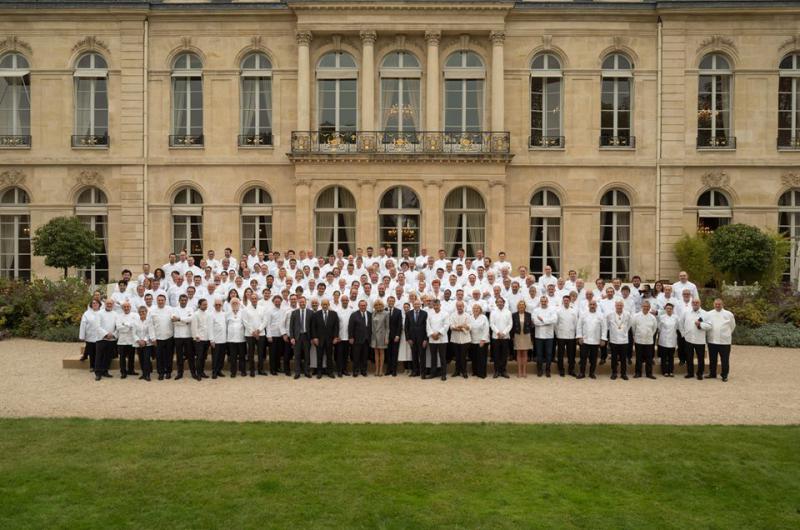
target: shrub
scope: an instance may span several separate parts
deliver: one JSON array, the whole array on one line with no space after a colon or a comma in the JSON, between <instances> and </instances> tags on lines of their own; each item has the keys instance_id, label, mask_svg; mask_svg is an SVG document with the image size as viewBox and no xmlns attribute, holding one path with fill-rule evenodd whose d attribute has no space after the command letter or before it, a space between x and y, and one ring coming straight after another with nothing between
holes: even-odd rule
<instances>
[{"instance_id":1,"label":"shrub","mask_svg":"<svg viewBox=\"0 0 800 530\"><path fill-rule=\"evenodd\" d=\"M81 317L91 297L90 291L81 279L71 278L63 281L35 280L29 283L15 280L0 280L0 319L5 321L4 327L11 335L36 338L59 337L65 341L69 329L72 334L71 340L76 340ZM45 340L58 340L48 338Z\"/></svg>"},{"instance_id":2,"label":"shrub","mask_svg":"<svg viewBox=\"0 0 800 530\"><path fill-rule=\"evenodd\" d=\"M733 334L733 343L739 345L749 345L794 348L800 348L800 328L792 324L782 323L773 323L755 328L738 325Z\"/></svg>"},{"instance_id":3,"label":"shrub","mask_svg":"<svg viewBox=\"0 0 800 530\"><path fill-rule=\"evenodd\" d=\"M710 259L716 268L722 273L730 276L732 281L749 282L757 281L767 273L772 265L775 254L775 242L770 236L753 226L741 224L732 224L721 227L714 231L709 240Z\"/></svg>"},{"instance_id":4,"label":"shrub","mask_svg":"<svg viewBox=\"0 0 800 530\"><path fill-rule=\"evenodd\" d=\"M681 269L686 271L695 283L701 287L709 283L713 278L715 271L709 257L710 255L708 241L709 237L707 233L703 232L699 232L692 236L686 234L675 244L675 253Z\"/></svg>"}]
</instances>

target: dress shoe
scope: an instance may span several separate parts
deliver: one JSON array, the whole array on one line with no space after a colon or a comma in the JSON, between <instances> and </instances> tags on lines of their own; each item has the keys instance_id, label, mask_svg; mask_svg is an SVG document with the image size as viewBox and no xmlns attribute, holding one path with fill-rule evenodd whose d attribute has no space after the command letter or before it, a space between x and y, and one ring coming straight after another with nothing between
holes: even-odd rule
<instances>
[{"instance_id":1,"label":"dress shoe","mask_svg":"<svg viewBox=\"0 0 800 530\"><path fill-rule=\"evenodd\" d=\"M266 376L269 374L265 371L262 370L257 372L259 376L260 375L262 376Z\"/></svg>"},{"instance_id":2,"label":"dress shoe","mask_svg":"<svg viewBox=\"0 0 800 530\"><path fill-rule=\"evenodd\" d=\"M239 374L241 377L245 377L247 375L246 371L240 371Z\"/></svg>"},{"instance_id":3,"label":"dress shoe","mask_svg":"<svg viewBox=\"0 0 800 530\"><path fill-rule=\"evenodd\" d=\"M200 377L206 379L210 377L204 372L201 372L203 373L200 373Z\"/></svg>"},{"instance_id":4,"label":"dress shoe","mask_svg":"<svg viewBox=\"0 0 800 530\"><path fill-rule=\"evenodd\" d=\"M216 373L212 374L211 378L213 379L217 379L217 377L218 377Z\"/></svg>"},{"instance_id":5,"label":"dress shoe","mask_svg":"<svg viewBox=\"0 0 800 530\"><path fill-rule=\"evenodd\" d=\"M322 379L322 375L321 373L317 373L316 378L318 379Z\"/></svg>"},{"instance_id":6,"label":"dress shoe","mask_svg":"<svg viewBox=\"0 0 800 530\"><path fill-rule=\"evenodd\" d=\"M504 371L501 375L501 377L508 379L510 378L509 375L505 372Z\"/></svg>"},{"instance_id":7,"label":"dress shoe","mask_svg":"<svg viewBox=\"0 0 800 530\"><path fill-rule=\"evenodd\" d=\"M605 359L601 359L599 364L602 365L606 364L606 360Z\"/></svg>"},{"instance_id":8,"label":"dress shoe","mask_svg":"<svg viewBox=\"0 0 800 530\"><path fill-rule=\"evenodd\" d=\"M636 374L635 373L634 378L641 378L641 374Z\"/></svg>"},{"instance_id":9,"label":"dress shoe","mask_svg":"<svg viewBox=\"0 0 800 530\"><path fill-rule=\"evenodd\" d=\"M121 379L123 379L127 378L127 374L126 373L122 373L120 376Z\"/></svg>"},{"instance_id":10,"label":"dress shoe","mask_svg":"<svg viewBox=\"0 0 800 530\"><path fill-rule=\"evenodd\" d=\"M395 372L394 372L390 375L393 377L397 377L397 373Z\"/></svg>"},{"instance_id":11,"label":"dress shoe","mask_svg":"<svg viewBox=\"0 0 800 530\"><path fill-rule=\"evenodd\" d=\"M559 370L559 376L561 377L565 377L565 372L563 370Z\"/></svg>"},{"instance_id":12,"label":"dress shoe","mask_svg":"<svg viewBox=\"0 0 800 530\"><path fill-rule=\"evenodd\" d=\"M615 380L617 379L617 375L616 374L612 374L610 378L611 380Z\"/></svg>"},{"instance_id":13,"label":"dress shoe","mask_svg":"<svg viewBox=\"0 0 800 530\"><path fill-rule=\"evenodd\" d=\"M107 372L102 374L102 377L107 378L113 378L113 376Z\"/></svg>"},{"instance_id":14,"label":"dress shoe","mask_svg":"<svg viewBox=\"0 0 800 530\"><path fill-rule=\"evenodd\" d=\"M250 373L250 377L253 377L254 378L256 374L254 373L256 372L251 371Z\"/></svg>"},{"instance_id":15,"label":"dress shoe","mask_svg":"<svg viewBox=\"0 0 800 530\"><path fill-rule=\"evenodd\" d=\"M493 378L495 379L498 378L500 374L496 372L493 374Z\"/></svg>"},{"instance_id":16,"label":"dress shoe","mask_svg":"<svg viewBox=\"0 0 800 530\"><path fill-rule=\"evenodd\" d=\"M198 375L194 375L191 377L197 381L201 381L203 379Z\"/></svg>"},{"instance_id":17,"label":"dress shoe","mask_svg":"<svg viewBox=\"0 0 800 530\"><path fill-rule=\"evenodd\" d=\"M145 381L148 381L148 383L151 379L150 375L148 374L147 374L143 376Z\"/></svg>"},{"instance_id":18,"label":"dress shoe","mask_svg":"<svg viewBox=\"0 0 800 530\"><path fill-rule=\"evenodd\" d=\"M342 372L343 376L350 376L351 374L346 370L345 370Z\"/></svg>"},{"instance_id":19,"label":"dress shoe","mask_svg":"<svg viewBox=\"0 0 800 530\"><path fill-rule=\"evenodd\" d=\"M645 376L649 379L653 379L653 380L657 378L654 375L650 374Z\"/></svg>"},{"instance_id":20,"label":"dress shoe","mask_svg":"<svg viewBox=\"0 0 800 530\"><path fill-rule=\"evenodd\" d=\"M95 381L100 381L102 378L100 374L96 374L95 377Z\"/></svg>"},{"instance_id":21,"label":"dress shoe","mask_svg":"<svg viewBox=\"0 0 800 530\"><path fill-rule=\"evenodd\" d=\"M705 377L712 379L716 379L717 377L717 375L715 374L713 375L709 374L709 375Z\"/></svg>"},{"instance_id":22,"label":"dress shoe","mask_svg":"<svg viewBox=\"0 0 800 530\"><path fill-rule=\"evenodd\" d=\"M545 372L546 377L549 378L551 377L551 373L549 370Z\"/></svg>"},{"instance_id":23,"label":"dress shoe","mask_svg":"<svg viewBox=\"0 0 800 530\"><path fill-rule=\"evenodd\" d=\"M172 378L171 372L165 374L165 378L168 379L168 380Z\"/></svg>"},{"instance_id":24,"label":"dress shoe","mask_svg":"<svg viewBox=\"0 0 800 530\"><path fill-rule=\"evenodd\" d=\"M585 374L583 374L581 373L576 376L577 379L583 379L585 378Z\"/></svg>"},{"instance_id":25,"label":"dress shoe","mask_svg":"<svg viewBox=\"0 0 800 530\"><path fill-rule=\"evenodd\" d=\"M683 366L685 365L685 361L680 361L679 364L679 366Z\"/></svg>"},{"instance_id":26,"label":"dress shoe","mask_svg":"<svg viewBox=\"0 0 800 530\"><path fill-rule=\"evenodd\" d=\"M335 379L335 375L331 372L332 373L328 373L327 376L332 379Z\"/></svg>"},{"instance_id":27,"label":"dress shoe","mask_svg":"<svg viewBox=\"0 0 800 530\"><path fill-rule=\"evenodd\" d=\"M146 375L142 375L137 379L142 380L146 379L147 376Z\"/></svg>"},{"instance_id":28,"label":"dress shoe","mask_svg":"<svg viewBox=\"0 0 800 530\"><path fill-rule=\"evenodd\" d=\"M274 376L278 374L278 372L276 371L270 371L269 373Z\"/></svg>"},{"instance_id":29,"label":"dress shoe","mask_svg":"<svg viewBox=\"0 0 800 530\"><path fill-rule=\"evenodd\" d=\"M683 377L685 377L685 379L690 379L694 377L693 374L687 374Z\"/></svg>"},{"instance_id":30,"label":"dress shoe","mask_svg":"<svg viewBox=\"0 0 800 530\"><path fill-rule=\"evenodd\" d=\"M183 378L183 373L180 372L176 375L175 380L179 380Z\"/></svg>"},{"instance_id":31,"label":"dress shoe","mask_svg":"<svg viewBox=\"0 0 800 530\"><path fill-rule=\"evenodd\" d=\"M361 375L364 377L368 377L366 376L368 375L366 371L362 371Z\"/></svg>"},{"instance_id":32,"label":"dress shoe","mask_svg":"<svg viewBox=\"0 0 800 530\"><path fill-rule=\"evenodd\" d=\"M462 373L462 377L465 379L468 379L468 374L464 373L463 375Z\"/></svg>"},{"instance_id":33,"label":"dress shoe","mask_svg":"<svg viewBox=\"0 0 800 530\"><path fill-rule=\"evenodd\" d=\"M140 374L134 371L130 371L132 372L128 372L128 375L134 376L138 376Z\"/></svg>"},{"instance_id":34,"label":"dress shoe","mask_svg":"<svg viewBox=\"0 0 800 530\"><path fill-rule=\"evenodd\" d=\"M312 377L310 373L306 373L304 374L306 378L310 378Z\"/></svg>"},{"instance_id":35,"label":"dress shoe","mask_svg":"<svg viewBox=\"0 0 800 530\"><path fill-rule=\"evenodd\" d=\"M301 375L300 377L300 374L295 374L294 378L295 380L300 379Z\"/></svg>"},{"instance_id":36,"label":"dress shoe","mask_svg":"<svg viewBox=\"0 0 800 530\"><path fill-rule=\"evenodd\" d=\"M621 379L626 381L630 379L628 377L627 375L623 375L622 374Z\"/></svg>"},{"instance_id":37,"label":"dress shoe","mask_svg":"<svg viewBox=\"0 0 800 530\"><path fill-rule=\"evenodd\" d=\"M87 361L88 357L87 355L82 355L79 360L81 362Z\"/></svg>"},{"instance_id":38,"label":"dress shoe","mask_svg":"<svg viewBox=\"0 0 800 530\"><path fill-rule=\"evenodd\" d=\"M594 379L596 379L596 375L595 374L591 374L590 373L589 378Z\"/></svg>"},{"instance_id":39,"label":"dress shoe","mask_svg":"<svg viewBox=\"0 0 800 530\"><path fill-rule=\"evenodd\" d=\"M236 378L236 372L231 372L230 377L232 378Z\"/></svg>"},{"instance_id":40,"label":"dress shoe","mask_svg":"<svg viewBox=\"0 0 800 530\"><path fill-rule=\"evenodd\" d=\"M158 380L160 381L164 379L164 374L159 374L158 376Z\"/></svg>"},{"instance_id":41,"label":"dress shoe","mask_svg":"<svg viewBox=\"0 0 800 530\"><path fill-rule=\"evenodd\" d=\"M442 375L441 378L442 381L446 381L447 380L447 376L446 375Z\"/></svg>"},{"instance_id":42,"label":"dress shoe","mask_svg":"<svg viewBox=\"0 0 800 530\"><path fill-rule=\"evenodd\" d=\"M218 377L226 377L224 373L220 371L217 374Z\"/></svg>"},{"instance_id":43,"label":"dress shoe","mask_svg":"<svg viewBox=\"0 0 800 530\"><path fill-rule=\"evenodd\" d=\"M728 380L728 378L726 377L722 377L722 382L727 382Z\"/></svg>"},{"instance_id":44,"label":"dress shoe","mask_svg":"<svg viewBox=\"0 0 800 530\"><path fill-rule=\"evenodd\" d=\"M697 377L698 380L703 380L703 376L702 374L698 374Z\"/></svg>"}]
</instances>

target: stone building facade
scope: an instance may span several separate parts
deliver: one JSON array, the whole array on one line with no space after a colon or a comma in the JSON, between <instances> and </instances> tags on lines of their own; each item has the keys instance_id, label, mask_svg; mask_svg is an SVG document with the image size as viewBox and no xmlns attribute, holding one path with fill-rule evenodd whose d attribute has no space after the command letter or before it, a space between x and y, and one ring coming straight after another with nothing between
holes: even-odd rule
<instances>
[{"instance_id":1,"label":"stone building facade","mask_svg":"<svg viewBox=\"0 0 800 530\"><path fill-rule=\"evenodd\" d=\"M0 203L3 275L58 275L38 258L26 258L26 235L53 216L78 214L105 237L108 255L99 257L93 279L115 278L124 266L138 271L142 262L163 263L169 252L186 246L193 255L230 246L237 255L254 243L261 249L314 248L318 253L383 244L474 253L481 247L491 256L504 249L513 263L621 277L637 273L649 280L676 275L674 243L684 233L733 221L799 234L800 207L800 4L786 1L437 1L231 0L1 1L0 11Z\"/></svg>"}]
</instances>

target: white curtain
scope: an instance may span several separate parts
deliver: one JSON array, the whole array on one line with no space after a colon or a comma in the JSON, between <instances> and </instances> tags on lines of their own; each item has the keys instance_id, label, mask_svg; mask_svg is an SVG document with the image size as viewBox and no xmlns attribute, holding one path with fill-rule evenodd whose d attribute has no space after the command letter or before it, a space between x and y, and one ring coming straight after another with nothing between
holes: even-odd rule
<instances>
[{"instance_id":1,"label":"white curtain","mask_svg":"<svg viewBox=\"0 0 800 530\"><path fill-rule=\"evenodd\" d=\"M189 79L181 78L174 78L173 81L173 135L186 135L190 134L187 125L187 95L186 90Z\"/></svg>"},{"instance_id":2,"label":"white curtain","mask_svg":"<svg viewBox=\"0 0 800 530\"><path fill-rule=\"evenodd\" d=\"M404 116L404 119L408 121L404 123L404 129L408 130L419 131L419 120L420 110L419 106L420 92L420 83L418 79L404 79L404 86L405 90L404 95L404 102L413 112L408 116Z\"/></svg>"},{"instance_id":3,"label":"white curtain","mask_svg":"<svg viewBox=\"0 0 800 530\"><path fill-rule=\"evenodd\" d=\"M253 135L257 133L256 128L256 90L257 78L242 78L242 96L241 103L242 107L241 124L241 135Z\"/></svg>"}]
</instances>

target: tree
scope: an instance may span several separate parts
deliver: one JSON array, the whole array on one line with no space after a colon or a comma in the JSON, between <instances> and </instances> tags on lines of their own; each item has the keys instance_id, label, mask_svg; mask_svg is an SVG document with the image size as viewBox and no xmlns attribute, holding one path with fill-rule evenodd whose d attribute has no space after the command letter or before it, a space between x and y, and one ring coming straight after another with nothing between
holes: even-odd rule
<instances>
[{"instance_id":1,"label":"tree","mask_svg":"<svg viewBox=\"0 0 800 530\"><path fill-rule=\"evenodd\" d=\"M710 259L709 242L709 235L704 232L699 232L692 236L686 234L675 244L675 253L681 269L686 271L695 283L702 287L709 283L714 277L715 271Z\"/></svg>"},{"instance_id":2,"label":"tree","mask_svg":"<svg viewBox=\"0 0 800 530\"><path fill-rule=\"evenodd\" d=\"M775 242L770 236L753 226L741 224L732 224L716 229L711 236L709 242L710 255L713 266L733 280L750 282L760 280L768 273L771 267L775 253Z\"/></svg>"},{"instance_id":3,"label":"tree","mask_svg":"<svg viewBox=\"0 0 800 530\"><path fill-rule=\"evenodd\" d=\"M95 254L101 252L102 244L93 231L88 228L76 217L57 217L36 229L33 240L33 253L37 256L45 256L45 265L63 269L65 279L68 275L68 269L72 267L81 268L91 267L95 261Z\"/></svg>"}]
</instances>

